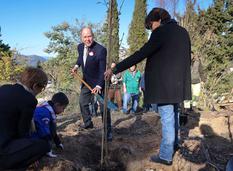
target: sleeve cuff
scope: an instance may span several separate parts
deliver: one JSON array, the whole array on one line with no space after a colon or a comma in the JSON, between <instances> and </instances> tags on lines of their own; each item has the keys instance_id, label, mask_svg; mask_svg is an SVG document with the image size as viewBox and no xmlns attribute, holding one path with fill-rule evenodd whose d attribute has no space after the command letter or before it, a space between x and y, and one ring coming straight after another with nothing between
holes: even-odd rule
<instances>
[{"instance_id":1,"label":"sleeve cuff","mask_svg":"<svg viewBox=\"0 0 233 171\"><path fill-rule=\"evenodd\" d=\"M96 85L97 88L102 89L102 87L98 85Z\"/></svg>"},{"instance_id":2,"label":"sleeve cuff","mask_svg":"<svg viewBox=\"0 0 233 171\"><path fill-rule=\"evenodd\" d=\"M79 68L79 65L76 64L74 67L77 69Z\"/></svg>"},{"instance_id":3,"label":"sleeve cuff","mask_svg":"<svg viewBox=\"0 0 233 171\"><path fill-rule=\"evenodd\" d=\"M112 70L113 74L116 74L117 72L117 68L115 66Z\"/></svg>"}]
</instances>

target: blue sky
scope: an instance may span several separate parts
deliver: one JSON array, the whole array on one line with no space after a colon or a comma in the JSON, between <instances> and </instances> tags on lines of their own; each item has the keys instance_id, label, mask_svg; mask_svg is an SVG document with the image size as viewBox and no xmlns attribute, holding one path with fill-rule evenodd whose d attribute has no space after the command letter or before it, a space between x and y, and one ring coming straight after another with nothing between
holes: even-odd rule
<instances>
[{"instance_id":1,"label":"blue sky","mask_svg":"<svg viewBox=\"0 0 233 171\"><path fill-rule=\"evenodd\" d=\"M104 2L104 0L1 0L0 21L1 30L3 42L9 44L12 48L16 48L21 53L26 55L30 55L34 54L44 56L51 56L42 51L48 46L49 40L45 37L43 33L51 30L51 27L59 24L66 20L69 23L73 24L76 18L80 20L85 20L89 22L99 23L105 21L106 13L106 8L103 4L99 4L96 2ZM126 45L127 35L129 24L131 20L133 14L134 4L134 0L125 0L124 4L121 11L120 22L120 38L124 32L125 36L124 37L123 45ZM199 0L201 8L205 8L209 6L212 2L212 0ZM155 8L156 0L147 0L148 8L149 12L154 6ZM184 0L180 0L179 8L182 12L183 7L184 9L183 2ZM121 4L122 0L118 0L118 5Z\"/></svg>"}]
</instances>

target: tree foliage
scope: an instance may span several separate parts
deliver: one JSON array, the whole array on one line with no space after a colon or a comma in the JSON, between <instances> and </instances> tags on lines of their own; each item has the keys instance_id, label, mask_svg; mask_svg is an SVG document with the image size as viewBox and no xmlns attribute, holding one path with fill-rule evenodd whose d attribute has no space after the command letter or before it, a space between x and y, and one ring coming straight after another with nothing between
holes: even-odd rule
<instances>
[{"instance_id":1,"label":"tree foliage","mask_svg":"<svg viewBox=\"0 0 233 171\"><path fill-rule=\"evenodd\" d=\"M119 46L120 48L119 39L119 16L118 5L116 0L113 0L112 2L113 7L112 22L112 27L113 29L111 37L112 41L111 47L111 54L107 55L111 58L109 60L110 62L115 61L119 61ZM108 7L107 13L107 17L105 23L103 25L102 30L104 34L101 41L106 48L107 48L109 39L109 32L108 28L109 24L108 17L109 19L109 9Z\"/></svg>"},{"instance_id":2,"label":"tree foliage","mask_svg":"<svg viewBox=\"0 0 233 171\"><path fill-rule=\"evenodd\" d=\"M0 62L0 82L4 83L5 82L11 82L16 80L18 75L22 72L24 67L20 65L16 64L14 59L12 53L4 52L0 52L0 57L1 55Z\"/></svg>"},{"instance_id":3,"label":"tree foliage","mask_svg":"<svg viewBox=\"0 0 233 171\"><path fill-rule=\"evenodd\" d=\"M233 28L232 30L233 24L232 5L232 1L224 0L215 0L211 6L206 10L195 10L196 2L197 1L187 0L186 11L183 17L181 17L180 23L189 31L191 39L192 45L192 49L193 55L197 56L201 59L206 77L205 83L203 89L203 99L205 107L213 106L214 99L220 95L225 92L230 92L233 86L233 80L232 82L233 75L230 71L230 67L232 66L233 46L232 40Z\"/></svg>"},{"instance_id":4,"label":"tree foliage","mask_svg":"<svg viewBox=\"0 0 233 171\"><path fill-rule=\"evenodd\" d=\"M147 42L148 38L148 32L146 31L144 23L145 23L145 18L147 14L147 10L146 12L147 7L146 0L135 0L135 4L134 8L133 17L130 26L128 34L128 40L129 50L130 54L131 54L138 50Z\"/></svg>"},{"instance_id":5,"label":"tree foliage","mask_svg":"<svg viewBox=\"0 0 233 171\"><path fill-rule=\"evenodd\" d=\"M170 15L174 18L178 17L179 16L177 11L178 3L181 1L179 0L155 0L155 5L162 8L167 9L165 10L169 11ZM184 2L188 0L182 0Z\"/></svg>"},{"instance_id":6,"label":"tree foliage","mask_svg":"<svg viewBox=\"0 0 233 171\"><path fill-rule=\"evenodd\" d=\"M16 79L18 74L23 70L23 66L17 65L14 59L14 54L11 52L10 47L8 44L3 43L3 41L4 40L0 39L0 80L1 83L10 82ZM1 29L0 31L0 37L1 39Z\"/></svg>"},{"instance_id":7,"label":"tree foliage","mask_svg":"<svg viewBox=\"0 0 233 171\"><path fill-rule=\"evenodd\" d=\"M128 51L130 55L131 54L138 50L147 42L148 38L148 33L145 27L145 18L147 14L147 5L146 0L135 0L135 4L134 9L132 21L131 21L128 33L128 38L127 40L129 47ZM145 62L145 60L138 65L138 69L142 71L144 70Z\"/></svg>"},{"instance_id":8,"label":"tree foliage","mask_svg":"<svg viewBox=\"0 0 233 171\"><path fill-rule=\"evenodd\" d=\"M3 40L1 38L2 34L1 36L1 26L0 29L0 52L10 54L10 46L7 44L3 43Z\"/></svg>"}]
</instances>

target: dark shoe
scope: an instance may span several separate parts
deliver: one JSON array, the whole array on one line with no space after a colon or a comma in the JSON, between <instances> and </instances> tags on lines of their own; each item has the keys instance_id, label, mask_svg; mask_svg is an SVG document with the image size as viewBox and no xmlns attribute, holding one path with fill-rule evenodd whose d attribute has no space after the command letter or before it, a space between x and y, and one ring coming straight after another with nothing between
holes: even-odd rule
<instances>
[{"instance_id":1,"label":"dark shoe","mask_svg":"<svg viewBox=\"0 0 233 171\"><path fill-rule=\"evenodd\" d=\"M150 158L152 162L153 162L166 165L172 165L172 161L169 161L161 159L158 155L152 155L154 156L150 156L152 157Z\"/></svg>"},{"instance_id":2,"label":"dark shoe","mask_svg":"<svg viewBox=\"0 0 233 171\"><path fill-rule=\"evenodd\" d=\"M81 128L86 129L90 129L94 127L92 122L88 125L82 125Z\"/></svg>"},{"instance_id":3,"label":"dark shoe","mask_svg":"<svg viewBox=\"0 0 233 171\"><path fill-rule=\"evenodd\" d=\"M126 115L130 114L129 113L129 111L127 111L121 110L122 113Z\"/></svg>"},{"instance_id":4,"label":"dark shoe","mask_svg":"<svg viewBox=\"0 0 233 171\"><path fill-rule=\"evenodd\" d=\"M174 153L179 150L180 150L180 146L181 145L177 144L175 145L174 146Z\"/></svg>"},{"instance_id":5,"label":"dark shoe","mask_svg":"<svg viewBox=\"0 0 233 171\"><path fill-rule=\"evenodd\" d=\"M181 126L185 126L188 122L188 114L184 113L183 113L181 114L180 114L179 118L179 122Z\"/></svg>"},{"instance_id":6,"label":"dark shoe","mask_svg":"<svg viewBox=\"0 0 233 171\"><path fill-rule=\"evenodd\" d=\"M175 144L177 145L174 145L174 149L173 156L174 156L176 152L180 150L180 148L181 148L179 144Z\"/></svg>"}]
</instances>

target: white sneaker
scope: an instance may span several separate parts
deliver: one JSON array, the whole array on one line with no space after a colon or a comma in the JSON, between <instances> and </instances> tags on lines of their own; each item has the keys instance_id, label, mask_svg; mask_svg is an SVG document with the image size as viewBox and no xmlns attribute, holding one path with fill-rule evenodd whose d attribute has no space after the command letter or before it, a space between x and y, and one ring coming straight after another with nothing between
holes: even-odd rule
<instances>
[{"instance_id":1,"label":"white sneaker","mask_svg":"<svg viewBox=\"0 0 233 171\"><path fill-rule=\"evenodd\" d=\"M53 154L51 150L50 152L46 153L47 156L52 158L56 158L58 156L54 154Z\"/></svg>"}]
</instances>

